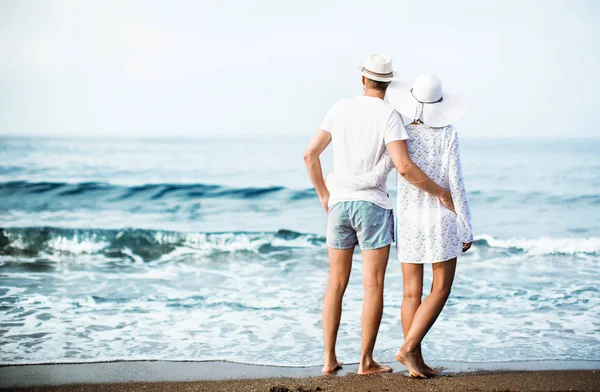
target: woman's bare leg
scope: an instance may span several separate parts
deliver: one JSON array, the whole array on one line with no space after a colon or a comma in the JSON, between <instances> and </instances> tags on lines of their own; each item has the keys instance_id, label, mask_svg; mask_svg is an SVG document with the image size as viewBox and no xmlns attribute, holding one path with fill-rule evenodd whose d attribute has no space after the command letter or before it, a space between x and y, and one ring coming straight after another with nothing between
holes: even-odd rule
<instances>
[{"instance_id":1,"label":"woman's bare leg","mask_svg":"<svg viewBox=\"0 0 600 392\"><path fill-rule=\"evenodd\" d=\"M404 336L406 338L416 312L421 303L423 288L423 264L402 263L403 285L404 289L401 310L401 320ZM427 365L423 360L420 344L417 349L417 354L419 367L426 376L431 376L440 373Z\"/></svg>"},{"instance_id":2,"label":"woman's bare leg","mask_svg":"<svg viewBox=\"0 0 600 392\"><path fill-rule=\"evenodd\" d=\"M405 339L409 330L416 312L421 303L423 287L423 264L416 264L402 263L403 287L403 298L401 308L401 321Z\"/></svg>"},{"instance_id":3,"label":"woman's bare leg","mask_svg":"<svg viewBox=\"0 0 600 392\"><path fill-rule=\"evenodd\" d=\"M420 345L424 337L434 323L441 312L449 296L456 269L456 258L450 260L433 264L433 279L431 292L418 308L414 315L403 345L399 349L397 355L397 359L406 365L411 376L423 378L426 377L421 366L419 366L420 359L419 354Z\"/></svg>"},{"instance_id":4,"label":"woman's bare leg","mask_svg":"<svg viewBox=\"0 0 600 392\"><path fill-rule=\"evenodd\" d=\"M349 281L352 264L352 259L354 248L341 250L337 249L329 248L330 269L327 289L325 295L323 303L322 321L324 338L324 365L322 371L324 373L331 373L341 368L342 363L337 360L335 348L342 310L342 299Z\"/></svg>"}]
</instances>

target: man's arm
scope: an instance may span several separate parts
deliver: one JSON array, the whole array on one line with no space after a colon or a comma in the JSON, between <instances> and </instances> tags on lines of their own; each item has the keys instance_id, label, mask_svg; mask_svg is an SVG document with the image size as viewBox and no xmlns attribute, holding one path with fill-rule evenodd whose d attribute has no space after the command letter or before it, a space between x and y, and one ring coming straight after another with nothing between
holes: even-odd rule
<instances>
[{"instance_id":1,"label":"man's arm","mask_svg":"<svg viewBox=\"0 0 600 392\"><path fill-rule=\"evenodd\" d=\"M404 140L397 140L387 144L386 147L395 166L399 174L403 176L408 182L422 190L431 194L439 198L442 204L452 211L455 211L450 191L441 187L428 177L411 159Z\"/></svg>"},{"instance_id":2,"label":"man's arm","mask_svg":"<svg viewBox=\"0 0 600 392\"><path fill-rule=\"evenodd\" d=\"M319 156L331 142L331 135L329 132L319 129L309 144L304 154L304 159L309 176L324 209L328 212L329 193L324 180Z\"/></svg>"}]
</instances>

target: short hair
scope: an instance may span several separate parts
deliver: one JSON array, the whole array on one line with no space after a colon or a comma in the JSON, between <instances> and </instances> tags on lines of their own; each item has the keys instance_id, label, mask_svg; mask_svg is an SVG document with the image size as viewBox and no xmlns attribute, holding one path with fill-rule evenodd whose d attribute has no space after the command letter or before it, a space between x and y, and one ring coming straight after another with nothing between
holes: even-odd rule
<instances>
[{"instance_id":1,"label":"short hair","mask_svg":"<svg viewBox=\"0 0 600 392\"><path fill-rule=\"evenodd\" d=\"M365 77L365 87L367 88L376 90L384 92L388 89L387 88L391 82L386 82L376 81Z\"/></svg>"}]
</instances>

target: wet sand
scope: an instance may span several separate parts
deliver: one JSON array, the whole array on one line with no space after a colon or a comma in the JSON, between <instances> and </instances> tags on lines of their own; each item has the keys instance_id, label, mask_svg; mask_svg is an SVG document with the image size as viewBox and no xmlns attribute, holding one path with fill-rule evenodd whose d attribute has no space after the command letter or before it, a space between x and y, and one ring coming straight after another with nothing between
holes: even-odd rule
<instances>
[{"instance_id":1,"label":"wet sand","mask_svg":"<svg viewBox=\"0 0 600 392\"><path fill-rule=\"evenodd\" d=\"M245 392L312 392L321 391L360 392L425 391L568 391L600 391L600 371L537 371L533 372L509 372L447 375L425 380L412 380L401 374L396 374L369 376L348 375L340 377L332 376L301 378L282 378L239 380L154 383L96 384L26 388L12 390L49 392L53 391L78 392L89 392L104 391L108 392L151 391L199 391L214 392L218 391Z\"/></svg>"},{"instance_id":2,"label":"wet sand","mask_svg":"<svg viewBox=\"0 0 600 392\"><path fill-rule=\"evenodd\" d=\"M386 375L360 376L355 373L357 365L349 365L337 375L319 376L319 367L279 367L252 365L217 361L204 362L126 361L120 362L7 366L0 367L0 389L19 391L72 391L84 392L107 391L117 392L140 391L201 391L264 392L369 391L374 392L413 391L600 391L600 363L596 361L565 361L513 362L489 364L446 363L444 373L440 376L426 380L408 379L405 367L393 363L394 373Z\"/></svg>"}]
</instances>

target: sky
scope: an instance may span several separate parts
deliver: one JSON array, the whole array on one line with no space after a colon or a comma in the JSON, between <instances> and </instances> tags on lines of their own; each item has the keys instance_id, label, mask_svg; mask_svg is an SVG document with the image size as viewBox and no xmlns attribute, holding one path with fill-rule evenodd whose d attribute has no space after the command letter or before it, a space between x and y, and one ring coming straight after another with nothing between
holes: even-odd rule
<instances>
[{"instance_id":1,"label":"sky","mask_svg":"<svg viewBox=\"0 0 600 392\"><path fill-rule=\"evenodd\" d=\"M470 105L465 115L455 124L464 137L483 138L524 137L599 137L600 43L600 4L593 0L416 1L243 0L164 1L142 0L67 1L63 0L16 1L0 0L0 135L103 137L185 137L267 135L309 135L314 133L328 109L335 101L363 93L358 68L369 53L386 53L392 56L399 79L409 81L420 73L433 72L442 79L445 90L465 95Z\"/></svg>"}]
</instances>

